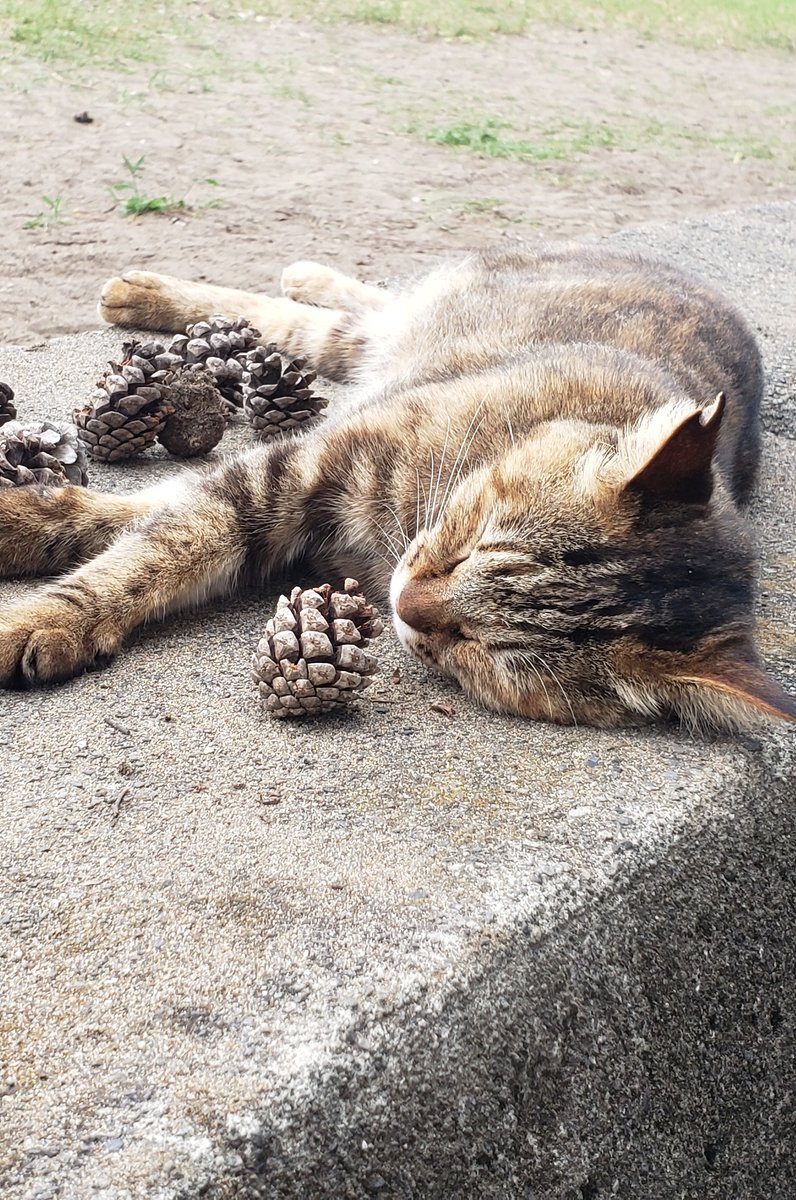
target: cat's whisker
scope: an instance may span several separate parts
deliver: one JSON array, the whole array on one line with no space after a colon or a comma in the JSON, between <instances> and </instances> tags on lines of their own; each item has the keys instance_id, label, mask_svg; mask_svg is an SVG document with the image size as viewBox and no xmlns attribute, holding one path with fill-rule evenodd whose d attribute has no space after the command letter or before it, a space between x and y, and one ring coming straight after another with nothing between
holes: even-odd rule
<instances>
[{"instance_id":1,"label":"cat's whisker","mask_svg":"<svg viewBox=\"0 0 796 1200\"><path fill-rule=\"evenodd\" d=\"M533 672L540 684L545 695L550 718L553 719L554 713L552 702L543 678L540 672L531 660L527 660L526 664Z\"/></svg>"},{"instance_id":2,"label":"cat's whisker","mask_svg":"<svg viewBox=\"0 0 796 1200\"><path fill-rule=\"evenodd\" d=\"M419 470L416 466L415 470L416 478L416 520L415 539L420 531L420 500L421 482ZM425 499L425 489L423 489L423 490Z\"/></svg>"},{"instance_id":3,"label":"cat's whisker","mask_svg":"<svg viewBox=\"0 0 796 1200\"><path fill-rule=\"evenodd\" d=\"M429 504L433 490L433 450L429 450L429 456L431 459L431 473L429 477L429 493L426 498L426 513L424 522L426 529L431 528L431 524L429 510Z\"/></svg>"},{"instance_id":4,"label":"cat's whisker","mask_svg":"<svg viewBox=\"0 0 796 1200\"><path fill-rule=\"evenodd\" d=\"M389 532L375 517L371 516L369 519L385 540L385 548L391 552L393 557L392 561L392 565L396 564L400 561L403 552L393 537Z\"/></svg>"},{"instance_id":5,"label":"cat's whisker","mask_svg":"<svg viewBox=\"0 0 796 1200\"><path fill-rule=\"evenodd\" d=\"M443 497L441 508L440 515L444 514L447 503L453 494L456 485L461 477L467 462L467 458L470 449L483 424L485 418L481 418L474 430L472 432L466 446L462 443L460 450L465 450L458 462L458 466L455 464Z\"/></svg>"},{"instance_id":6,"label":"cat's whisker","mask_svg":"<svg viewBox=\"0 0 796 1200\"><path fill-rule=\"evenodd\" d=\"M394 570L398 560L392 560L385 555L375 546L370 546L370 552L374 554L386 564L392 574Z\"/></svg>"},{"instance_id":7,"label":"cat's whisker","mask_svg":"<svg viewBox=\"0 0 796 1200\"><path fill-rule=\"evenodd\" d=\"M456 469L469 434L478 415L485 402L485 397L482 398L475 410L461 440L458 450L451 469L451 473L443 497L443 512L446 500L449 495L451 488L451 483L456 473Z\"/></svg>"},{"instance_id":8,"label":"cat's whisker","mask_svg":"<svg viewBox=\"0 0 796 1200\"><path fill-rule=\"evenodd\" d=\"M441 454L432 504L430 519L430 523L433 525L437 508L437 503L447 449L449 442L451 428L450 419L448 419L445 437Z\"/></svg>"},{"instance_id":9,"label":"cat's whisker","mask_svg":"<svg viewBox=\"0 0 796 1200\"><path fill-rule=\"evenodd\" d=\"M509 435L512 447L516 447L516 443L513 429L510 417L507 417L506 421Z\"/></svg>"},{"instance_id":10,"label":"cat's whisker","mask_svg":"<svg viewBox=\"0 0 796 1200\"><path fill-rule=\"evenodd\" d=\"M538 653L532 652L536 660L550 676L558 688L569 711L572 721L573 726L577 726L578 724L570 699L558 676L547 661Z\"/></svg>"},{"instance_id":11,"label":"cat's whisker","mask_svg":"<svg viewBox=\"0 0 796 1200\"><path fill-rule=\"evenodd\" d=\"M484 422L486 415L479 417L481 410L484 406L486 399L485 395L477 406L463 435L443 499L443 505L447 502L463 472L470 449Z\"/></svg>"},{"instance_id":12,"label":"cat's whisker","mask_svg":"<svg viewBox=\"0 0 796 1200\"><path fill-rule=\"evenodd\" d=\"M395 522L404 544L404 550L409 548L410 541L394 508L385 502L384 506L392 516Z\"/></svg>"}]
</instances>

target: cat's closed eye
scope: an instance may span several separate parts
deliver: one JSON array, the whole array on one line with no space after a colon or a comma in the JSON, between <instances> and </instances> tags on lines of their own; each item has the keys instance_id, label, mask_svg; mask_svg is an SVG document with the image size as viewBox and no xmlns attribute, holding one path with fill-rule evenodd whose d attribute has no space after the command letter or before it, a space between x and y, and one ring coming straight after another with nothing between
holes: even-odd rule
<instances>
[{"instance_id":1,"label":"cat's closed eye","mask_svg":"<svg viewBox=\"0 0 796 1200\"><path fill-rule=\"evenodd\" d=\"M471 551L468 550L447 561L440 573L443 575L450 575L461 565L467 561L471 556Z\"/></svg>"}]
</instances>

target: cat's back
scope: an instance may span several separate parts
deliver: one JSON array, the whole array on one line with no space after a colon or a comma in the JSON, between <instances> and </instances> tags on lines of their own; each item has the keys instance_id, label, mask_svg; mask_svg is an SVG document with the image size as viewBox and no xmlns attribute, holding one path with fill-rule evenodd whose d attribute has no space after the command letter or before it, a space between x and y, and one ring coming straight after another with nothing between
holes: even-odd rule
<instances>
[{"instance_id":1,"label":"cat's back","mask_svg":"<svg viewBox=\"0 0 796 1200\"><path fill-rule=\"evenodd\" d=\"M394 395L417 385L504 372L507 383L522 364L554 363L552 374L563 364L569 381L566 407L556 415L595 419L594 396L603 395L604 419L613 423L633 421L647 409L681 396L700 406L710 404L721 391L727 396L727 414L720 452L723 467L738 480L737 494L747 495L758 455L758 418L762 387L761 358L753 335L737 308L710 285L673 265L598 244L543 244L536 246L479 252L455 266L440 269L403 294L392 309L376 315L371 333L373 375ZM554 416L556 382L548 370L537 417L541 420ZM583 387L577 388L578 362L583 365Z\"/></svg>"},{"instance_id":2,"label":"cat's back","mask_svg":"<svg viewBox=\"0 0 796 1200\"><path fill-rule=\"evenodd\" d=\"M665 367L694 398L709 400L731 380L741 393L752 392L759 381L759 355L753 334L735 306L710 285L669 263L598 245L550 245L531 250L485 252L473 257L463 277L469 282L454 284L458 302L463 305L462 328L469 319L483 331L485 313L495 342L529 350L540 345L600 344L626 350Z\"/></svg>"}]
</instances>

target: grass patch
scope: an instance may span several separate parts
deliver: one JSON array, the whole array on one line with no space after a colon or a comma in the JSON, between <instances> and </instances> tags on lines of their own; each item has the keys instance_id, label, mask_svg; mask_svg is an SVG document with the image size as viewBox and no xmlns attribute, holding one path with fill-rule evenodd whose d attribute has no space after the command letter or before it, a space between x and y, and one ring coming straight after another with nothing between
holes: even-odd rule
<instances>
[{"instance_id":1,"label":"grass patch","mask_svg":"<svg viewBox=\"0 0 796 1200\"><path fill-rule=\"evenodd\" d=\"M137 0L133 6L120 0L0 0L0 37L31 56L49 62L67 61L79 65L119 65L125 61L153 62L165 57L170 44L178 40L179 24L172 23L185 17L187 5L178 0Z\"/></svg>"},{"instance_id":2,"label":"grass patch","mask_svg":"<svg viewBox=\"0 0 796 1200\"><path fill-rule=\"evenodd\" d=\"M494 118L461 122L447 127L427 129L416 121L408 127L408 132L436 144L461 149L486 157L532 162L566 162L591 153L618 149L634 151L654 144L676 151L711 148L736 161L755 159L762 161L781 161L785 155L789 169L793 166L791 143L775 136L767 140L725 132L711 132L681 124L654 119L641 119L627 112L607 112L605 120L574 122L564 119L534 132L530 138L515 136L507 122Z\"/></svg>"},{"instance_id":3,"label":"grass patch","mask_svg":"<svg viewBox=\"0 0 796 1200\"><path fill-rule=\"evenodd\" d=\"M249 0L246 7L263 16L290 16L325 21L345 20L380 26L390 26L433 37L480 39L495 34L521 35L533 21L583 28L625 27L644 37L677 40L699 47L725 45L735 48L770 47L782 50L796 49L796 4L791 0L491 0L341 0Z\"/></svg>"},{"instance_id":4,"label":"grass patch","mask_svg":"<svg viewBox=\"0 0 796 1200\"><path fill-rule=\"evenodd\" d=\"M123 155L123 165L128 174L127 178L118 183L111 185L110 191L125 216L138 216L148 213L164 214L187 209L185 199L177 199L164 195L146 195L141 189L141 174L144 168L144 155L133 161ZM214 179L213 186L218 186Z\"/></svg>"},{"instance_id":5,"label":"grass patch","mask_svg":"<svg viewBox=\"0 0 796 1200\"><path fill-rule=\"evenodd\" d=\"M42 211L24 223L24 229L32 230L65 223L67 219L63 209L63 199L61 195L54 198L44 195L40 198L45 206Z\"/></svg>"},{"instance_id":6,"label":"grass patch","mask_svg":"<svg viewBox=\"0 0 796 1200\"><path fill-rule=\"evenodd\" d=\"M507 135L504 131L510 128L506 123L492 117L479 122L465 122L449 127L423 131L414 126L409 131L437 144L464 148L486 157L542 162L567 160L577 154L597 149L609 149L619 144L619 135L607 125L595 122L567 123L541 130L538 140L532 141Z\"/></svg>"},{"instance_id":7,"label":"grass patch","mask_svg":"<svg viewBox=\"0 0 796 1200\"><path fill-rule=\"evenodd\" d=\"M458 209L463 213L468 215L494 212L499 210L505 205L505 201L499 198L489 197L468 199L461 202Z\"/></svg>"},{"instance_id":8,"label":"grass patch","mask_svg":"<svg viewBox=\"0 0 796 1200\"><path fill-rule=\"evenodd\" d=\"M624 27L648 39L674 39L698 47L724 45L737 48L768 47L786 51L796 50L796 3L792 0L491 0L327 0L249 0L242 6L234 0L214 0L213 16L228 20L233 30L246 28L239 11L266 19L291 17L316 22L356 22L435 37L477 39L497 34L514 35L523 33L531 22L544 22L578 28ZM0 0L0 38L28 55L47 61L67 61L74 64L114 65L138 61L157 62L165 60L172 46L182 43L186 22L191 22L192 42L201 37L196 4L183 0L51 0ZM217 21L210 22L203 52L217 44Z\"/></svg>"}]
</instances>

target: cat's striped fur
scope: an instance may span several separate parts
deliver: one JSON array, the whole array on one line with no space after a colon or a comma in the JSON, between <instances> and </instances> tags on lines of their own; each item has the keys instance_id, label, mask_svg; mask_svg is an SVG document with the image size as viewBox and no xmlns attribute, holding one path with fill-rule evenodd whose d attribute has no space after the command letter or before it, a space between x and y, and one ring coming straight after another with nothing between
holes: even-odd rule
<instances>
[{"instance_id":1,"label":"cat's striped fur","mask_svg":"<svg viewBox=\"0 0 796 1200\"><path fill-rule=\"evenodd\" d=\"M595 248L559 247L541 251L476 255L399 293L368 287L317 264L299 263L285 272L281 300L134 272L106 284L99 309L104 319L132 327L175 330L211 313L242 314L290 354L307 354L323 375L355 385L350 401L314 431L258 449L204 477L188 473L136 496L120 497L73 489L0 492L0 571L7 575L75 570L0 616L0 682L64 680L116 652L131 629L164 613L231 590L242 578L261 579L295 569L311 580L354 574L373 589L390 590L398 633L409 649L456 678L469 693L492 707L553 721L608 725L673 715L697 725L740 728L762 715L796 718L796 704L762 671L752 642L756 557L741 509L753 486L759 455L760 359L753 337L734 308L710 289L667 266Z\"/></svg>"}]
</instances>

